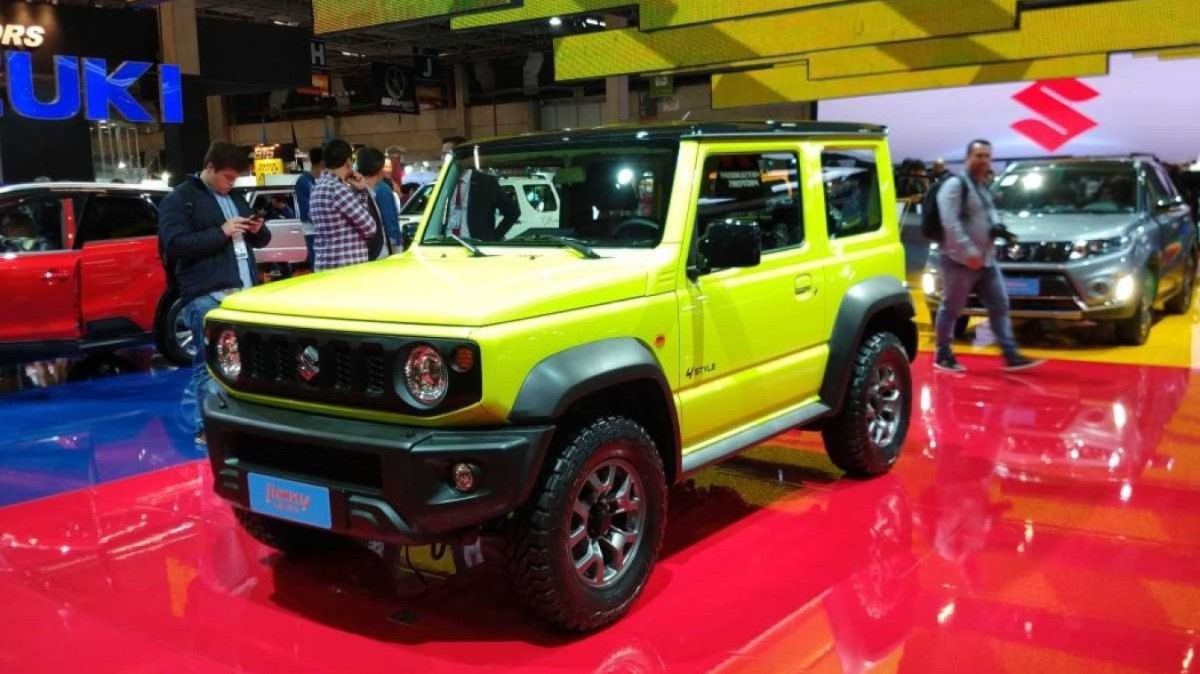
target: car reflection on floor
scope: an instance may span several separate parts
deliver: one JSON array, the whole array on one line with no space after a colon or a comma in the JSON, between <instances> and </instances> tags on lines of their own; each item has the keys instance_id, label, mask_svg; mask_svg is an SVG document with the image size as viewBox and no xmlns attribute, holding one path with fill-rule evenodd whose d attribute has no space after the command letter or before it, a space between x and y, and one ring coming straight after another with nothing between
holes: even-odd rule
<instances>
[{"instance_id":1,"label":"car reflection on floor","mask_svg":"<svg viewBox=\"0 0 1200 674\"><path fill-rule=\"evenodd\" d=\"M873 481L847 481L829 464L815 435L791 432L672 489L669 532L661 564L631 615L607 630L583 638L553 633L526 617L509 597L499 538L486 539L483 564L456 572L453 562L414 549L415 591L397 597L382 557L354 544L311 557L284 557L257 544L238 529L227 506L212 494L207 463L198 461L0 509L0 660L26 672L90 669L97 671L418 671L779 672L962 672L973 672L1186 671L1200 624L1200 452L1195 451L1200 422L1186 402L1200 395L1189 370L1054 362L1035 375L1005 376L994 360L968 356L969 376L941 376L918 360L914 422L905 454L891 475ZM22 445L6 444L1 469L25 498L184 461L190 446L175 417L186 371L117 377L41 391L37 402L1 418Z\"/></svg>"}]
</instances>

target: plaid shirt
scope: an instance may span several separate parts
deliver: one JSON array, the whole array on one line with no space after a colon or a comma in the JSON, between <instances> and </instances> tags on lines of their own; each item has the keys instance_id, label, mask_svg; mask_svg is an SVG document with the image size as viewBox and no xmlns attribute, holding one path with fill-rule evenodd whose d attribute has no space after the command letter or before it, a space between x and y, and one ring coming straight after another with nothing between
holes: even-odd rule
<instances>
[{"instance_id":1,"label":"plaid shirt","mask_svg":"<svg viewBox=\"0 0 1200 674\"><path fill-rule=\"evenodd\" d=\"M321 175L312 191L309 210L316 231L314 247L315 256L314 271L322 271L367 262L369 250L368 243L377 231L377 226L367 207L369 196L367 191L357 192L330 172L326 172Z\"/></svg>"}]
</instances>

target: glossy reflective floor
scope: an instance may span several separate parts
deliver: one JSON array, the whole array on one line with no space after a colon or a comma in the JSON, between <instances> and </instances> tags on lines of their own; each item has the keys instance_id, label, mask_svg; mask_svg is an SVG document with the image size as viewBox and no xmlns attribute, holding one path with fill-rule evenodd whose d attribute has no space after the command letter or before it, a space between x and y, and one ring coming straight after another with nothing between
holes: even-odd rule
<instances>
[{"instance_id":1,"label":"glossy reflective floor","mask_svg":"<svg viewBox=\"0 0 1200 674\"><path fill-rule=\"evenodd\" d=\"M179 399L187 372L148 372L0 397L0 672L406 672L473 671L574 672L899 672L910 673L1200 672L1200 392L1191 364L1193 316L1163 319L1147 348L1110 350L1088 332L1029 338L1056 360L1033 374L1005 376L987 349L964 348L968 376L935 374L926 355L916 364L916 407L905 453L891 476L864 482L842 479L811 434L786 435L673 489L665 556L633 613L610 629L582 638L553 634L523 615L507 589L501 564L489 546L484 564L451 576L452 563L415 550L412 563L424 572L398 597L379 556L354 548L298 560L277 555L240 533L228 509L210 494L208 469L189 444Z\"/></svg>"}]
</instances>

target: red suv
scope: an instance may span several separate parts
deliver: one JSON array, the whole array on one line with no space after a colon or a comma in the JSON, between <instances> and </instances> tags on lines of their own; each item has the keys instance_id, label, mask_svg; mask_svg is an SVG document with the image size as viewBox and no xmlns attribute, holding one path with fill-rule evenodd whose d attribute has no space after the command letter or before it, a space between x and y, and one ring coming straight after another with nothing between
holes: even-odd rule
<instances>
[{"instance_id":1,"label":"red suv","mask_svg":"<svg viewBox=\"0 0 1200 674\"><path fill-rule=\"evenodd\" d=\"M180 365L191 364L192 338L179 316L180 304L169 284L159 253L157 237L157 205L168 192L165 188L132 185L85 183L37 183L0 188L0 321L0 363L22 362L154 343L170 362Z\"/></svg>"}]
</instances>

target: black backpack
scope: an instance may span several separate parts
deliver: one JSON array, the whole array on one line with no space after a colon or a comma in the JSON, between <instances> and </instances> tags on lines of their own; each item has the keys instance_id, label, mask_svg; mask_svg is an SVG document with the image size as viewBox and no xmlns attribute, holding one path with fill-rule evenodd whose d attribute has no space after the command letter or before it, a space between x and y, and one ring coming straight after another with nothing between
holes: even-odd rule
<instances>
[{"instance_id":1,"label":"black backpack","mask_svg":"<svg viewBox=\"0 0 1200 674\"><path fill-rule=\"evenodd\" d=\"M933 183L921 201L922 213L921 230L924 237L932 242L943 243L944 231L938 203L938 194L940 190L948 181L948 175ZM963 192L962 196L961 217L965 218L967 209L967 186L965 178L959 177Z\"/></svg>"}]
</instances>

